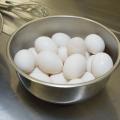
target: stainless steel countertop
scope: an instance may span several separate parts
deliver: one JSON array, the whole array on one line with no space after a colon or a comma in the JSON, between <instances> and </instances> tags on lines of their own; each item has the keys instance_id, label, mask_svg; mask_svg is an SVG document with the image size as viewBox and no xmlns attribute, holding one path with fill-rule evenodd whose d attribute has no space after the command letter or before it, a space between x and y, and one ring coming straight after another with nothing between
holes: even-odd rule
<instances>
[{"instance_id":1,"label":"stainless steel countertop","mask_svg":"<svg viewBox=\"0 0 120 120\"><path fill-rule=\"evenodd\" d=\"M40 100L33 96L28 92L25 89L21 84L18 79L16 73L12 68L8 61L8 59L6 55L6 47L9 37L7 34L3 33L0 36L0 120L68 120L120 120L120 85L120 67L114 72L109 81L106 87L101 93L94 97L82 103L79 103L71 105L57 105L48 103ZM120 37L120 33L119 35L120 29L120 6L119 8L120 1L118 0L99 0L101 1L95 0L45 0L41 0L42 4L46 6L49 12L49 15L63 14L76 15L87 17L98 21L102 23L110 28L115 32L118 37L119 39Z\"/></svg>"}]
</instances>

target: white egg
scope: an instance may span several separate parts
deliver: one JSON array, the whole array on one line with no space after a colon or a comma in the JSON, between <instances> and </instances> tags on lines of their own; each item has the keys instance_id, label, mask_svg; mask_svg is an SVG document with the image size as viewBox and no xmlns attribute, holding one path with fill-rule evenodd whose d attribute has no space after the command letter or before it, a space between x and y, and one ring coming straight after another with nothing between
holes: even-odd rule
<instances>
[{"instance_id":1,"label":"white egg","mask_svg":"<svg viewBox=\"0 0 120 120\"><path fill-rule=\"evenodd\" d=\"M83 83L82 79L76 78L78 79L73 79L68 82L68 84L72 84Z\"/></svg>"},{"instance_id":2,"label":"white egg","mask_svg":"<svg viewBox=\"0 0 120 120\"><path fill-rule=\"evenodd\" d=\"M79 53L83 55L85 55L86 49L86 47L83 39L79 37L75 37L73 38L69 41L67 46L69 55L72 54Z\"/></svg>"},{"instance_id":3,"label":"white egg","mask_svg":"<svg viewBox=\"0 0 120 120\"><path fill-rule=\"evenodd\" d=\"M66 35L68 34L62 33L56 33L52 35L52 39L59 47L62 46L66 46L69 40L71 39L70 36Z\"/></svg>"},{"instance_id":4,"label":"white egg","mask_svg":"<svg viewBox=\"0 0 120 120\"><path fill-rule=\"evenodd\" d=\"M44 73L38 68L37 67L32 71L33 72L29 74L30 76L34 78L42 81L49 82L50 80L48 75Z\"/></svg>"},{"instance_id":5,"label":"white egg","mask_svg":"<svg viewBox=\"0 0 120 120\"><path fill-rule=\"evenodd\" d=\"M87 63L87 70L88 72L92 72L92 63L95 56L96 55L92 55L88 58Z\"/></svg>"},{"instance_id":6,"label":"white egg","mask_svg":"<svg viewBox=\"0 0 120 120\"><path fill-rule=\"evenodd\" d=\"M96 54L100 52L103 52L105 48L105 44L104 41L99 35L95 34L91 34L89 35L85 38L85 42L88 52L93 53L91 54Z\"/></svg>"},{"instance_id":7,"label":"white egg","mask_svg":"<svg viewBox=\"0 0 120 120\"><path fill-rule=\"evenodd\" d=\"M80 54L74 54L70 56L66 59L66 60L63 67L63 72L66 79L75 79L83 75L86 70L86 60L84 56Z\"/></svg>"},{"instance_id":8,"label":"white egg","mask_svg":"<svg viewBox=\"0 0 120 120\"><path fill-rule=\"evenodd\" d=\"M62 61L59 57L58 55L53 52L49 51L43 51L41 52L40 52L38 56L38 60L39 68L44 72L50 74L56 74L61 72L63 67Z\"/></svg>"},{"instance_id":9,"label":"white egg","mask_svg":"<svg viewBox=\"0 0 120 120\"><path fill-rule=\"evenodd\" d=\"M58 55L61 59L63 62L67 59L68 55L68 52L66 47L62 46L63 47L58 48Z\"/></svg>"},{"instance_id":10,"label":"white egg","mask_svg":"<svg viewBox=\"0 0 120 120\"><path fill-rule=\"evenodd\" d=\"M89 60L90 54L89 52L85 52L85 56L87 60L88 58Z\"/></svg>"},{"instance_id":11,"label":"white egg","mask_svg":"<svg viewBox=\"0 0 120 120\"><path fill-rule=\"evenodd\" d=\"M29 51L25 49L18 51L15 55L14 60L15 64L22 70L26 73L29 73L34 69L35 65L35 60L33 56L30 51Z\"/></svg>"},{"instance_id":12,"label":"white egg","mask_svg":"<svg viewBox=\"0 0 120 120\"><path fill-rule=\"evenodd\" d=\"M90 81L96 78L91 74L93 73L87 72L80 78L73 79L67 82L70 84L81 83L82 83Z\"/></svg>"},{"instance_id":13,"label":"white egg","mask_svg":"<svg viewBox=\"0 0 120 120\"><path fill-rule=\"evenodd\" d=\"M64 78L63 73L59 73L59 74L52 75L51 74L50 79L52 83L61 84L66 84L67 82L68 81Z\"/></svg>"},{"instance_id":14,"label":"white egg","mask_svg":"<svg viewBox=\"0 0 120 120\"><path fill-rule=\"evenodd\" d=\"M35 60L36 67L38 65L37 60L38 55L35 49L36 48L29 48L28 50L32 53L33 57Z\"/></svg>"},{"instance_id":15,"label":"white egg","mask_svg":"<svg viewBox=\"0 0 120 120\"><path fill-rule=\"evenodd\" d=\"M88 72L86 72L81 78L83 82L87 82L92 80L95 79L95 78L92 73Z\"/></svg>"},{"instance_id":16,"label":"white egg","mask_svg":"<svg viewBox=\"0 0 120 120\"><path fill-rule=\"evenodd\" d=\"M57 52L57 45L51 40L52 39L46 36L42 36L36 39L34 45L35 43L35 48L38 53L41 51L46 50L50 51Z\"/></svg>"},{"instance_id":17,"label":"white egg","mask_svg":"<svg viewBox=\"0 0 120 120\"><path fill-rule=\"evenodd\" d=\"M102 52L97 54L96 54L93 60L92 65L92 72L95 77L99 77L106 73L107 72L113 67L113 63L112 58L106 53Z\"/></svg>"}]
</instances>

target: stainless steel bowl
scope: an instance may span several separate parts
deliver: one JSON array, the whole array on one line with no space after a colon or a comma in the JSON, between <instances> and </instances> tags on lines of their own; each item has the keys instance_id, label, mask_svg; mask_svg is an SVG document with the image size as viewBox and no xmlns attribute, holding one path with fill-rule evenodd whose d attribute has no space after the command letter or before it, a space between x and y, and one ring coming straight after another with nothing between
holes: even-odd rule
<instances>
[{"instance_id":1,"label":"stainless steel bowl","mask_svg":"<svg viewBox=\"0 0 120 120\"><path fill-rule=\"evenodd\" d=\"M18 73L18 75L25 88L35 96L43 100L54 103L59 103L63 104L67 103L71 103L84 100L89 98L93 96L103 89L105 86L107 81L111 74L115 69L118 65L120 60L120 45L118 40L114 34L107 28L101 24L95 21L86 18L73 16L50 16L52 17L41 18L31 22L23 26L13 34L8 43L7 49L8 57L13 66ZM102 76L94 80L88 82L76 84L69 84L71 85L64 84L58 85L60 84L54 84L36 80L32 78L20 70L15 64L13 60L14 56L15 55L17 51L28 48L32 46L33 46L34 40L38 37L44 35L51 36L51 35L56 32L62 32L66 33L72 37L75 36L80 36L84 38L87 35L93 33L99 34L104 40L106 45L106 52L108 52L111 56L114 62L114 67L108 72Z\"/></svg>"}]
</instances>

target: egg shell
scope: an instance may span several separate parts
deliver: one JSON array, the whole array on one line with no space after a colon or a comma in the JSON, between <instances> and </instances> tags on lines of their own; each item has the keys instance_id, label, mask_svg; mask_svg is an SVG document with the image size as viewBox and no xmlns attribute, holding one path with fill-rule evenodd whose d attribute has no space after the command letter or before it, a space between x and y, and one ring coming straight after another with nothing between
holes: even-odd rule
<instances>
[{"instance_id":1,"label":"egg shell","mask_svg":"<svg viewBox=\"0 0 120 120\"><path fill-rule=\"evenodd\" d=\"M14 60L15 64L23 71L26 73L28 73L32 71L34 69L35 65L35 60L32 54L30 53L32 52L27 51L29 50L24 49L19 51L15 54Z\"/></svg>"},{"instance_id":2,"label":"egg shell","mask_svg":"<svg viewBox=\"0 0 120 120\"><path fill-rule=\"evenodd\" d=\"M112 58L106 53L102 52L97 54L96 54L93 60L92 65L92 72L95 77L99 77L103 75L110 70L111 70L112 66L113 68L113 63Z\"/></svg>"},{"instance_id":3,"label":"egg shell","mask_svg":"<svg viewBox=\"0 0 120 120\"><path fill-rule=\"evenodd\" d=\"M81 78L83 82L87 82L95 79L95 78L92 73L88 72L86 72Z\"/></svg>"},{"instance_id":4,"label":"egg shell","mask_svg":"<svg viewBox=\"0 0 120 120\"><path fill-rule=\"evenodd\" d=\"M50 80L52 83L61 84L66 84L67 82L68 81L64 78L63 73L59 73L59 74L52 75L50 76Z\"/></svg>"},{"instance_id":5,"label":"egg shell","mask_svg":"<svg viewBox=\"0 0 120 120\"><path fill-rule=\"evenodd\" d=\"M78 79L73 79L68 82L68 84L73 84L82 83L83 82L82 79L76 78Z\"/></svg>"},{"instance_id":6,"label":"egg shell","mask_svg":"<svg viewBox=\"0 0 120 120\"><path fill-rule=\"evenodd\" d=\"M75 37L73 38L69 41L67 45L68 51L68 53L69 55L79 53L83 55L85 55L86 49L86 47L83 39L79 37Z\"/></svg>"},{"instance_id":7,"label":"egg shell","mask_svg":"<svg viewBox=\"0 0 120 120\"><path fill-rule=\"evenodd\" d=\"M91 34L89 35L85 38L85 42L88 52L93 53L91 54L96 54L100 52L103 52L105 48L105 44L104 41L99 35L95 34Z\"/></svg>"},{"instance_id":8,"label":"egg shell","mask_svg":"<svg viewBox=\"0 0 120 120\"><path fill-rule=\"evenodd\" d=\"M85 56L87 60L88 58L89 60L90 54L89 52L85 52Z\"/></svg>"},{"instance_id":9,"label":"egg shell","mask_svg":"<svg viewBox=\"0 0 120 120\"><path fill-rule=\"evenodd\" d=\"M63 47L58 48L58 55L61 59L63 62L67 59L68 55L68 52L66 47L62 46Z\"/></svg>"},{"instance_id":10,"label":"egg shell","mask_svg":"<svg viewBox=\"0 0 120 120\"><path fill-rule=\"evenodd\" d=\"M36 48L29 48L28 50L32 53L33 57L35 60L36 67L38 65L37 60L38 55L35 49Z\"/></svg>"},{"instance_id":11,"label":"egg shell","mask_svg":"<svg viewBox=\"0 0 120 120\"><path fill-rule=\"evenodd\" d=\"M42 81L49 82L50 80L49 76L41 71L40 69L36 67L29 75L34 78Z\"/></svg>"},{"instance_id":12,"label":"egg shell","mask_svg":"<svg viewBox=\"0 0 120 120\"><path fill-rule=\"evenodd\" d=\"M95 56L96 55L92 55L88 58L87 63L87 72L92 72L92 63Z\"/></svg>"},{"instance_id":13,"label":"egg shell","mask_svg":"<svg viewBox=\"0 0 120 120\"><path fill-rule=\"evenodd\" d=\"M80 54L74 54L70 56L69 56L65 62L63 68L63 72L66 79L75 79L83 75L86 70L86 60L84 56Z\"/></svg>"},{"instance_id":14,"label":"egg shell","mask_svg":"<svg viewBox=\"0 0 120 120\"><path fill-rule=\"evenodd\" d=\"M49 51L43 51L39 53L38 56L38 60L39 68L44 72L50 74L56 74L61 72L63 67L63 65L62 61L58 55L53 52Z\"/></svg>"},{"instance_id":15,"label":"egg shell","mask_svg":"<svg viewBox=\"0 0 120 120\"><path fill-rule=\"evenodd\" d=\"M71 39L70 36L64 33L56 33L52 35L52 39L56 44L58 47L65 46L66 46L69 40Z\"/></svg>"},{"instance_id":16,"label":"egg shell","mask_svg":"<svg viewBox=\"0 0 120 120\"><path fill-rule=\"evenodd\" d=\"M39 53L41 51L46 50L50 51L57 52L57 45L51 40L52 39L46 36L40 36L42 37L38 37L35 41L34 45L37 52Z\"/></svg>"}]
</instances>

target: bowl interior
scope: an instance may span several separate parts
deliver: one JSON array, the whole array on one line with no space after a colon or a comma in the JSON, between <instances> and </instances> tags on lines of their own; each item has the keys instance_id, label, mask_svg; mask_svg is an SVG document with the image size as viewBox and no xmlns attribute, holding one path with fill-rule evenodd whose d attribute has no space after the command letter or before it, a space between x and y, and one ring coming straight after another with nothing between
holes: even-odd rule
<instances>
[{"instance_id":1,"label":"bowl interior","mask_svg":"<svg viewBox=\"0 0 120 120\"><path fill-rule=\"evenodd\" d=\"M106 52L109 53L112 58L114 62L115 63L117 59L118 55L118 44L114 36L107 30L102 26L93 21L84 18L72 17L48 17L50 18L40 19L38 20L26 25L15 34L12 39L10 44L9 51L10 49L10 54L12 57L13 60L15 53L22 49L26 49L34 46L34 40L40 36L47 36L51 37L51 35L57 32L62 32L66 33L72 37L77 36L83 37L84 38L89 34L95 33L96 34L100 35L104 40L106 47Z\"/></svg>"}]
</instances>

